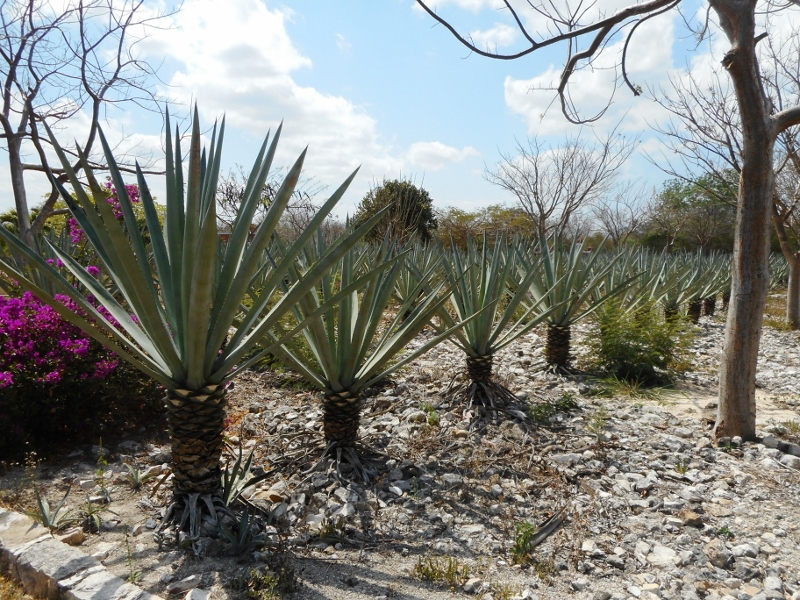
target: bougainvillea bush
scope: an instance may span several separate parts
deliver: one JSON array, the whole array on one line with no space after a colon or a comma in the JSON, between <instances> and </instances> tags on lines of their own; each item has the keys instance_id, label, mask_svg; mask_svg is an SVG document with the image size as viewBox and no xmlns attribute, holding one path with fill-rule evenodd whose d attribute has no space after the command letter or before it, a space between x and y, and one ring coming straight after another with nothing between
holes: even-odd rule
<instances>
[{"instance_id":1,"label":"bougainvillea bush","mask_svg":"<svg viewBox=\"0 0 800 600\"><path fill-rule=\"evenodd\" d=\"M112 436L119 431L109 430L128 421L132 415L143 412L143 404L156 403L161 396L157 386L108 351L27 291L20 297L0 296L0 456L5 458L18 456L27 442L38 448L76 441L97 442L98 438ZM57 296L58 301L75 311L79 310L67 296Z\"/></svg>"}]
</instances>

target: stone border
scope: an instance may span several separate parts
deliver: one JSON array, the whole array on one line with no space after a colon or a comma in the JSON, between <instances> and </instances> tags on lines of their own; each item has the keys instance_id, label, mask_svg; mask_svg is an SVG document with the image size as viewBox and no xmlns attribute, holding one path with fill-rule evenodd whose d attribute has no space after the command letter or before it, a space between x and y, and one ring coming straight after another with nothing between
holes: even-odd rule
<instances>
[{"instance_id":1,"label":"stone border","mask_svg":"<svg viewBox=\"0 0 800 600\"><path fill-rule=\"evenodd\" d=\"M35 597L50 600L162 600L159 596L153 595L113 575L97 560L78 549L55 539L48 530L20 513L0 508L0 571L7 574L21 584L27 593Z\"/></svg>"}]
</instances>

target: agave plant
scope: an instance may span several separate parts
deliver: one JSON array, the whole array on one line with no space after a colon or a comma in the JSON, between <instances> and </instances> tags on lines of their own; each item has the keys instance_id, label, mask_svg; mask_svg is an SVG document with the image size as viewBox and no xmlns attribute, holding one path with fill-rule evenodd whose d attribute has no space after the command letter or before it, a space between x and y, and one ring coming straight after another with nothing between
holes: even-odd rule
<instances>
[{"instance_id":1,"label":"agave plant","mask_svg":"<svg viewBox=\"0 0 800 600\"><path fill-rule=\"evenodd\" d=\"M586 241L575 241L567 248L563 248L564 242L560 234L556 232L550 240L542 238L539 245L542 264L542 276L540 280L533 279L529 291L533 300L546 308L547 335L545 349L545 360L550 367L559 370L567 368L570 360L571 340L571 326L578 321L601 307L604 302L625 290L629 284L637 275L619 279L610 288L604 285L606 277L622 255L617 254L609 258L598 252L591 252L587 258Z\"/></svg>"},{"instance_id":2,"label":"agave plant","mask_svg":"<svg viewBox=\"0 0 800 600\"><path fill-rule=\"evenodd\" d=\"M439 311L447 299L441 282L434 290L429 287L430 274L435 270L435 263L423 273L422 279L392 315L387 310L405 266L405 254L395 254L387 236L376 252L364 247L350 248L332 272L323 277L320 287L309 289L293 308L296 321L309 323L302 333L311 352L302 352L294 341L286 338L284 328L278 324L270 333L270 342L276 343L273 353L323 393L323 427L327 454L334 454L339 465L343 461L355 470L356 476L366 480L372 475L370 468L361 461L355 449L363 402L361 392L422 354L449 336L453 329L448 327L411 352L398 359L399 354ZM325 241L320 235L314 248L309 248L309 257L328 252ZM294 274L305 270L302 261Z\"/></svg>"},{"instance_id":3,"label":"agave plant","mask_svg":"<svg viewBox=\"0 0 800 600\"><path fill-rule=\"evenodd\" d=\"M698 324L705 305L707 314L713 314L717 294L723 291L727 279L730 275L730 258L725 255L717 253L706 256L696 255L692 261L694 274L692 292L688 299L687 315L692 323Z\"/></svg>"},{"instance_id":4,"label":"agave plant","mask_svg":"<svg viewBox=\"0 0 800 600\"><path fill-rule=\"evenodd\" d=\"M455 330L451 340L466 353L466 370L470 383L464 392L469 403L493 409L503 409L516 403L515 395L493 379L493 363L495 354L534 328L547 317L548 312L540 309L540 302L530 302L527 291L539 275L536 264L521 265L515 253L500 235L493 246L484 239L480 251L473 239L468 239L465 254L454 248L445 264L447 278L452 287L451 296L452 315L446 311L441 311L440 318L442 325L451 328L458 324L463 324L462 328Z\"/></svg>"},{"instance_id":5,"label":"agave plant","mask_svg":"<svg viewBox=\"0 0 800 600\"><path fill-rule=\"evenodd\" d=\"M11 249L24 256L32 271L22 271L7 255L0 257L0 267L23 288L31 291L75 325L164 386L171 441L174 501L168 515L175 517L195 535L199 535L204 510L216 524L216 510L222 512L220 459L222 450L227 381L268 352L268 348L253 352L255 345L302 298L376 221L370 221L341 240L306 270L292 288L282 292L283 281L294 260L344 193L355 172L334 192L295 243L286 249L280 261L270 267L263 287L246 307L242 301L301 173L305 150L292 166L264 218L251 235L251 223L277 147L280 128L270 143L268 135L257 157L227 241L220 240L215 200L225 122L214 128L209 151L202 150L200 124L195 110L185 178L180 138L171 136L168 116L166 132L166 217L162 226L143 174L136 169L146 220L146 232L140 232L122 178L104 134L99 136L113 182L118 191L123 218L120 223L106 202L93 201L51 133L50 138L72 186L75 198L60 184L60 192L102 262L103 269L116 288L114 295L70 256L55 246L51 248L80 287L73 287L57 267L49 263L4 229L0 233ZM36 284L32 273L45 277L56 292L69 296L85 314L76 314L54 299L54 295ZM91 195L98 199L104 196L86 156L77 148ZM153 255L145 249L144 234L149 235Z\"/></svg>"}]
</instances>

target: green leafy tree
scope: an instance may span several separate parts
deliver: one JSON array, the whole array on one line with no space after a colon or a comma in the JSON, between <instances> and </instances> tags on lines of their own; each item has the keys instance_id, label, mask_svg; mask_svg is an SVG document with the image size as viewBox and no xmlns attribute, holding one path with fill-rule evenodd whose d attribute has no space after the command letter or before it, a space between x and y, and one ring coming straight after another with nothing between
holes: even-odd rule
<instances>
[{"instance_id":1,"label":"green leafy tree","mask_svg":"<svg viewBox=\"0 0 800 600\"><path fill-rule=\"evenodd\" d=\"M427 191L407 180L384 180L382 184L370 190L358 206L354 219L355 226L359 226L384 208L391 207L370 234L368 239L375 241L383 239L387 231L391 231L391 237L397 241L403 242L416 235L425 243L431 239L433 231L437 229L438 223L433 211L433 201Z\"/></svg>"}]
</instances>

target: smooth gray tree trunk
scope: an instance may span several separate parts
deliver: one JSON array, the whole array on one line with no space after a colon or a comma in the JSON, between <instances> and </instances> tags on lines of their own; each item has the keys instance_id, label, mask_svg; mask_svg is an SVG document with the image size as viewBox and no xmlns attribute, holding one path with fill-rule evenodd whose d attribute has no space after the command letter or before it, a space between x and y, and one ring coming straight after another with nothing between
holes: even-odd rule
<instances>
[{"instance_id":1,"label":"smooth gray tree trunk","mask_svg":"<svg viewBox=\"0 0 800 600\"><path fill-rule=\"evenodd\" d=\"M719 17L720 25L732 45L722 62L733 83L741 115L743 138L743 162L741 174L733 257L731 302L728 309L723 354L719 378L719 404L715 433L716 437L739 436L746 440L754 439L756 416L755 389L757 359L767 292L769 283L768 246L774 185L773 152L777 130L770 117L756 59L755 2L736 0L714 0L709 3Z\"/></svg>"}]
</instances>

